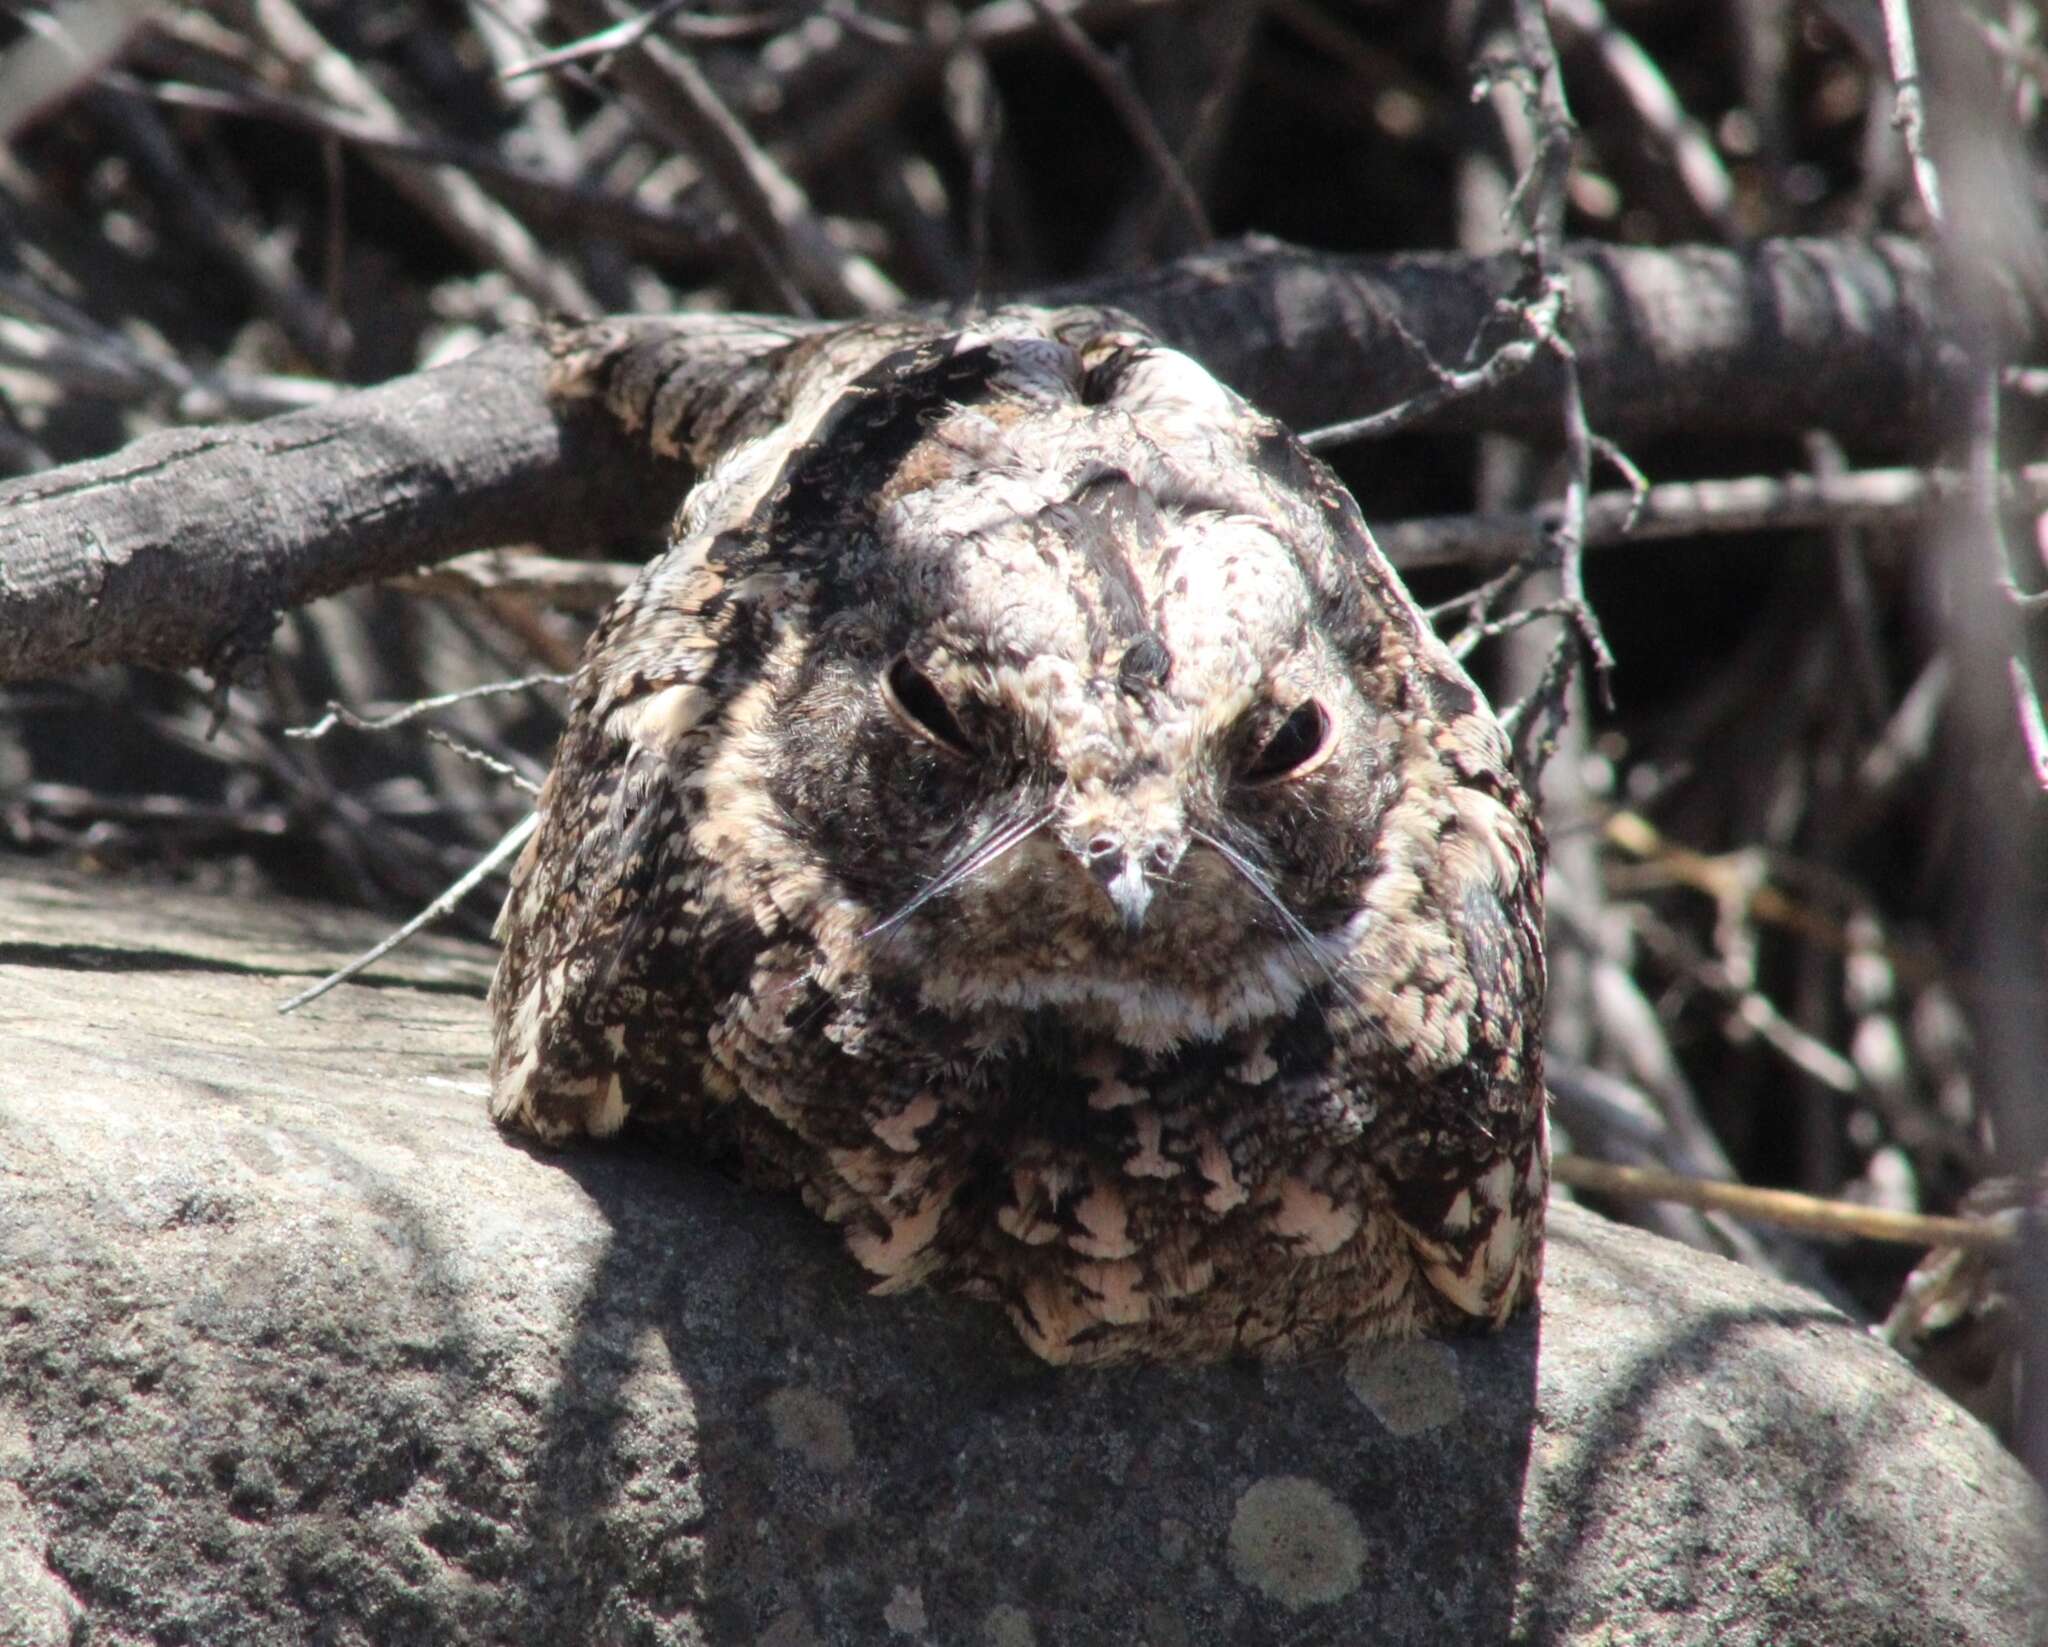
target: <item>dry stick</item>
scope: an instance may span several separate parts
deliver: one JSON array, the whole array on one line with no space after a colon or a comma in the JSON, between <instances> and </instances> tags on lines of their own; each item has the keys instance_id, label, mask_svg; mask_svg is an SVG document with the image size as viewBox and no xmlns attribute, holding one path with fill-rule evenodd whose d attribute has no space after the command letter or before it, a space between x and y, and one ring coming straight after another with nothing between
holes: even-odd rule
<instances>
[{"instance_id":1,"label":"dry stick","mask_svg":"<svg viewBox=\"0 0 2048 1647\"><path fill-rule=\"evenodd\" d=\"M1110 58L1066 13L1046 0L1030 0L1033 10L1096 85L1140 149L1185 218L1198 243L1205 245L1215 237L1205 210L1187 174L1122 67Z\"/></svg>"},{"instance_id":2,"label":"dry stick","mask_svg":"<svg viewBox=\"0 0 2048 1647\"><path fill-rule=\"evenodd\" d=\"M536 166L581 188L587 179L601 183L592 193L605 197L602 172L585 166L578 139L578 122L569 109L569 94L578 81L571 77L542 76L508 83L505 71L524 60L539 43L514 10L516 0L462 0L472 31L488 57L488 68L515 123L494 133L494 147L527 156ZM655 294L663 289L650 270L637 288L647 296L635 299L636 282L622 248L586 246L581 257L585 278L609 308L641 302L667 307Z\"/></svg>"},{"instance_id":3,"label":"dry stick","mask_svg":"<svg viewBox=\"0 0 2048 1647\"><path fill-rule=\"evenodd\" d=\"M211 251L237 276L256 304L274 319L302 356L329 367L337 355L338 318L297 278L288 249L233 212L213 187L187 164L179 145L152 107L117 88L92 99L95 112L113 126L117 139L152 181L152 194L167 203L183 224L186 237Z\"/></svg>"},{"instance_id":4,"label":"dry stick","mask_svg":"<svg viewBox=\"0 0 2048 1647\"><path fill-rule=\"evenodd\" d=\"M836 246L804 192L753 139L688 55L658 38L646 35L613 63L613 71L666 141L703 163L772 269L786 272L806 296L836 314L881 312L902 305L903 293L870 261ZM555 11L578 26L604 29L614 22L605 0L557 0Z\"/></svg>"},{"instance_id":5,"label":"dry stick","mask_svg":"<svg viewBox=\"0 0 2048 1647\"><path fill-rule=\"evenodd\" d=\"M965 309L978 304L986 287L990 265L992 208L999 150L1003 133L1003 104L984 53L967 41L965 23L957 6L940 3L927 8L927 28L952 43L940 79L939 102L955 144L968 163L966 226L968 270L965 290L954 292L955 301Z\"/></svg>"},{"instance_id":6,"label":"dry stick","mask_svg":"<svg viewBox=\"0 0 2048 1647\"><path fill-rule=\"evenodd\" d=\"M2026 664L2016 655L2008 660L2018 715L2030 764L2037 783L2044 792L2048 792L2048 716L2044 716L2042 702Z\"/></svg>"},{"instance_id":7,"label":"dry stick","mask_svg":"<svg viewBox=\"0 0 2048 1647\"><path fill-rule=\"evenodd\" d=\"M690 40L718 42L748 40L772 31L777 19L771 12L731 18L683 15L684 0L662 0L651 9L561 47L548 50L502 67L499 77L507 81L608 55L638 44L642 38L657 30Z\"/></svg>"},{"instance_id":8,"label":"dry stick","mask_svg":"<svg viewBox=\"0 0 2048 1647\"><path fill-rule=\"evenodd\" d=\"M1457 617L1461 625L1454 651L1461 659L1470 648L1463 640L1473 627L1487 625L1498 602L1504 600L1541 568L1543 541L1539 525L1527 552L1516 555L1506 570L1446 601L1425 609L1432 624L1442 632L1447 619ZM1376 534L1381 548L1393 561L1394 555L1383 529Z\"/></svg>"},{"instance_id":9,"label":"dry stick","mask_svg":"<svg viewBox=\"0 0 2048 1647\"><path fill-rule=\"evenodd\" d=\"M403 194L488 267L500 268L529 299L549 310L595 315L602 307L570 270L543 252L526 228L463 173L444 165L422 170L373 155L370 162ZM302 79L332 103L394 136L407 130L397 110L353 63L332 47L290 0L252 0L250 15L266 44Z\"/></svg>"},{"instance_id":10,"label":"dry stick","mask_svg":"<svg viewBox=\"0 0 2048 1647\"><path fill-rule=\"evenodd\" d=\"M75 0L44 13L23 6L12 14L28 31L0 54L0 144L8 143L23 127L65 102L119 56L131 38L150 22L151 5L145 0Z\"/></svg>"},{"instance_id":11,"label":"dry stick","mask_svg":"<svg viewBox=\"0 0 2048 1647\"><path fill-rule=\"evenodd\" d=\"M2020 590L2014 576L2015 561L1999 508L1999 435L2001 376L1996 360L1982 359L1970 410L1968 469L1977 524L1987 536L1994 561L1994 577L2009 600L2024 610L2037 610L2048 603L2048 592L2027 595ZM1882 8L1897 100L1895 120L1911 161L1916 189L1937 234L1946 237L1947 225L1938 171L1926 148L1923 104L1911 19L1906 0L1883 0ZM2048 727L2023 655L2024 637L2014 635L2009 670L2021 735L2038 786L2048 792Z\"/></svg>"},{"instance_id":12,"label":"dry stick","mask_svg":"<svg viewBox=\"0 0 2048 1647\"><path fill-rule=\"evenodd\" d=\"M1937 231L1946 223L1939 176L1926 146L1923 97L1908 0L1880 0L1894 86L1895 108L1893 119L1907 151L1917 194Z\"/></svg>"},{"instance_id":13,"label":"dry stick","mask_svg":"<svg viewBox=\"0 0 2048 1647\"><path fill-rule=\"evenodd\" d=\"M360 731L383 731L402 725L426 713L476 699L510 694L545 685L566 686L572 677L556 674L535 674L511 680L491 682L410 702L382 716L364 716L331 699L320 719L307 725L284 728L285 738L317 741L341 726Z\"/></svg>"},{"instance_id":14,"label":"dry stick","mask_svg":"<svg viewBox=\"0 0 2048 1647\"><path fill-rule=\"evenodd\" d=\"M431 710L470 699L506 693L537 684L566 684L574 677L566 674L534 676L515 681L496 682L410 703L399 710L383 716L364 717L329 699L326 712L318 722L283 729L285 738L318 739L342 725L352 730L374 732L402 725ZM530 796L538 796L542 782L511 764L441 729L429 726L421 729L427 739L508 782Z\"/></svg>"},{"instance_id":15,"label":"dry stick","mask_svg":"<svg viewBox=\"0 0 2048 1647\"><path fill-rule=\"evenodd\" d=\"M1479 366L1463 371L1447 369L1427 354L1410 334L1403 333L1435 380L1431 387L1380 412L1311 430L1299 437L1310 450L1321 451L1357 441L1386 438L1430 416L1452 402L1477 393L1497 389L1524 370L1555 337L1563 305L1562 288L1552 288L1532 304L1514 306L1515 318L1528 334L1494 349Z\"/></svg>"},{"instance_id":16,"label":"dry stick","mask_svg":"<svg viewBox=\"0 0 2048 1647\"><path fill-rule=\"evenodd\" d=\"M284 1015L312 1001L366 969L426 927L449 913L480 883L514 856L538 826L538 813L530 813L502 837L498 843L435 900L384 939L314 985L279 1004L277 1011Z\"/></svg>"},{"instance_id":17,"label":"dry stick","mask_svg":"<svg viewBox=\"0 0 2048 1647\"><path fill-rule=\"evenodd\" d=\"M1523 64L1536 80L1532 109L1539 134L1536 163L1516 187L1516 200L1531 232L1536 268L1546 290L1563 289L1559 326L1549 344L1563 366L1562 408L1567 478L1562 507L1554 537L1562 595L1573 614L1573 626L1593 657L1600 696L1612 707L1610 680L1614 662L1603 633L1584 595L1583 570L1587 502L1591 489L1592 437L1587 421L1577 356L1566 336L1571 310L1564 260L1563 224L1575 129L1564 95L1561 72L1540 0L1514 0L1517 45ZM1555 698L1539 697L1532 701L1530 759L1539 771L1549 732L1563 713L1563 694L1571 678L1568 668L1556 676ZM1569 630L1558 644L1569 646Z\"/></svg>"},{"instance_id":18,"label":"dry stick","mask_svg":"<svg viewBox=\"0 0 2048 1647\"><path fill-rule=\"evenodd\" d=\"M25 679L107 661L219 668L260 647L282 609L473 549L533 541L561 553L624 542L659 543L689 472L661 462L604 416L550 399L546 338L513 332L461 360L249 427L158 431L109 456L0 484L0 677ZM1883 236L1875 240L1764 242L1746 249L1577 246L1569 253L1574 280L1599 296L1576 320L1591 417L1636 438L1731 428L1792 434L1811 426L1897 439L1938 385L1941 318L1923 249ZM1033 294L1043 304L1103 303L1124 309L1285 422L1309 427L1352 409L1361 381L1406 393L1423 374L1388 318L1447 358L1464 349L1518 272L1515 258L1436 254L1345 258L1265 244L1216 248L1133 274ZM693 457L711 456L772 352L816 326L761 317L692 315L609 321L606 331L674 343L661 366ZM1430 428L1540 436L1551 426L1549 397L1512 387L1459 400L1429 419Z\"/></svg>"},{"instance_id":19,"label":"dry stick","mask_svg":"<svg viewBox=\"0 0 2048 1647\"><path fill-rule=\"evenodd\" d=\"M1490 604L1483 598L1470 601L1471 615L1449 644L1454 657L1462 661L1482 642L1511 634L1534 623L1552 619L1570 621L1574 615L1569 603L1560 600L1519 608L1501 617L1489 617Z\"/></svg>"},{"instance_id":20,"label":"dry stick","mask_svg":"<svg viewBox=\"0 0 2048 1647\"><path fill-rule=\"evenodd\" d=\"M1661 70L1629 32L1615 23L1600 0L1549 0L1550 13L1562 24L1586 39L1653 146L1668 152L1676 174L1700 217L1732 240L1741 234L1734 207L1734 186L1707 130L1687 112Z\"/></svg>"},{"instance_id":21,"label":"dry stick","mask_svg":"<svg viewBox=\"0 0 2048 1647\"><path fill-rule=\"evenodd\" d=\"M842 24L836 34L815 27L815 20L772 44L777 69L773 82L756 82L758 101L794 111L807 111L828 86L850 81L855 89L792 135L789 150L809 164L843 155L848 144L893 119L901 105L926 82L942 72L948 57L959 47L993 53L1036 41L1046 30L1033 0L991 0L966 12L958 39L930 35L875 63L864 41ZM1055 0L1058 10L1081 26L1105 26L1142 12L1180 5L1185 0ZM857 55L866 65L859 74L847 73ZM814 50L806 44L813 37L825 43Z\"/></svg>"},{"instance_id":22,"label":"dry stick","mask_svg":"<svg viewBox=\"0 0 2048 1647\"><path fill-rule=\"evenodd\" d=\"M1563 1152L1552 1159L1552 1180L1569 1188L1628 1199L1671 1201L1708 1211L1722 1212L1744 1219L1836 1238L1859 1238L1920 1247L1945 1247L1999 1254L2017 1249L2020 1221L2014 1213L1972 1218L1900 1213L1792 1192L1692 1177L1652 1168L1621 1166Z\"/></svg>"},{"instance_id":23,"label":"dry stick","mask_svg":"<svg viewBox=\"0 0 2048 1647\"><path fill-rule=\"evenodd\" d=\"M223 366L199 372L173 357L156 355L119 333L107 332L79 335L12 316L0 315L0 362L35 374L50 382L118 404L158 403L178 421L193 422L229 417L257 418L319 406L343 393L343 386L323 379L248 372Z\"/></svg>"},{"instance_id":24,"label":"dry stick","mask_svg":"<svg viewBox=\"0 0 2048 1647\"><path fill-rule=\"evenodd\" d=\"M1602 827L1603 839L1657 871L1664 881L1692 888L1724 905L1734 903L1748 916L1798 934L1808 942L1841 956L1855 953L1860 947L1845 925L1765 881L1750 885L1730 861L1734 854L1709 855L1670 841L1642 814L1625 810L1611 814ZM1888 941L1877 946L1888 962L1911 982L1922 985L1938 976L1938 965L1927 955ZM1626 882L1629 878L1617 872L1616 881Z\"/></svg>"},{"instance_id":25,"label":"dry stick","mask_svg":"<svg viewBox=\"0 0 2048 1647\"><path fill-rule=\"evenodd\" d=\"M544 784L546 773L545 768L534 768L529 762L525 770L512 761L500 758L477 746L439 728L428 727L421 729L428 740L448 750L464 760L483 768L528 796L538 799Z\"/></svg>"},{"instance_id":26,"label":"dry stick","mask_svg":"<svg viewBox=\"0 0 2048 1647\"><path fill-rule=\"evenodd\" d=\"M376 120L248 87L230 90L175 81L144 82L110 74L108 83L165 105L273 121L338 141L406 167L452 167L485 179L532 215L614 238L633 249L665 257L715 257L730 240L678 212L616 194L573 177L562 176L513 159L483 145L446 137L392 131Z\"/></svg>"},{"instance_id":27,"label":"dry stick","mask_svg":"<svg viewBox=\"0 0 2048 1647\"><path fill-rule=\"evenodd\" d=\"M1898 531L1917 525L1968 488L1968 477L1960 471L1889 468L1824 475L1755 476L1713 481L1658 483L1640 494L1611 491L1594 494L1587 504L1585 546L1599 548L1701 535L1857 527ZM1524 514L1427 517L1374 526L1379 547L1401 568L1496 565L1514 562L1541 548L1555 527L1559 509L1555 506ZM2035 463L2001 477L2001 501L2004 508L2038 511L2048 507L2048 463Z\"/></svg>"}]
</instances>

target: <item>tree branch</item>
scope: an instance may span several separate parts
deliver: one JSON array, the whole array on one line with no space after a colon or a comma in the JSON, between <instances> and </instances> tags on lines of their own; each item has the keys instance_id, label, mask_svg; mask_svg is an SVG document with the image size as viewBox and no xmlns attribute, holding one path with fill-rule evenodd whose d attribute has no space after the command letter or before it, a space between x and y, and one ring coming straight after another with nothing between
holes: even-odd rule
<instances>
[{"instance_id":1,"label":"tree branch","mask_svg":"<svg viewBox=\"0 0 2048 1647\"><path fill-rule=\"evenodd\" d=\"M690 465L619 438L614 422L549 401L550 341L537 334L501 337L462 361L249 426L166 430L111 455L0 486L0 679L54 674L109 660L225 671L262 646L279 612L323 595L482 547L531 542L555 552L653 545L687 484ZM1900 239L1767 242L1745 251L1574 246L1566 253L1588 416L1619 440L1737 428L1753 435L1824 427L1850 442L1902 448L1944 392L1943 316L1926 252ZM1427 389L1472 346L1519 272L1517 260L1441 254L1341 259L1266 242L1220 248L1139 274L1040 294L1037 301L1120 306L1287 422L1306 427L1370 413ZM664 418L688 446L729 426L769 378L762 358L812 327L759 317L691 316L622 323L665 344ZM1556 405L1541 361L1502 389L1444 403L1411 428L1550 434Z\"/></svg>"}]
</instances>

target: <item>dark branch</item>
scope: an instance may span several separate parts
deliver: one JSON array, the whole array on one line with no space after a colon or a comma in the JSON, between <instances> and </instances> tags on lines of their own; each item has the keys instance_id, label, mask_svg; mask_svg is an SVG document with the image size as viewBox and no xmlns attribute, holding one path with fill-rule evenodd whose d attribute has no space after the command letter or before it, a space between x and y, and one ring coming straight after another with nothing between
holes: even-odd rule
<instances>
[{"instance_id":1,"label":"dark branch","mask_svg":"<svg viewBox=\"0 0 2048 1647\"><path fill-rule=\"evenodd\" d=\"M654 544L689 478L687 461L654 459L606 418L550 403L548 341L532 335L499 338L463 361L253 425L165 431L106 457L0 486L0 679L48 675L110 660L223 671L262 646L279 612L326 594L482 547L529 542L559 552ZM1752 435L1826 428L1850 444L1904 449L1944 392L1943 316L1926 252L1901 239L1768 242L1746 251L1575 246L1566 255L1587 416L1618 441L1737 428ZM1441 254L1340 259L1268 243L1219 248L1139 274L1038 295L1038 301L1104 303L1123 308L1291 424L1308 427L1375 412L1432 386L1429 360L1462 360L1519 272L1518 260ZM702 435L707 409L724 425L765 377L742 369L808 328L799 323L736 317L690 317L624 324L666 339L666 413L687 444ZM1444 404L1414 427L1545 436L1555 432L1554 386L1540 361L1505 388Z\"/></svg>"}]
</instances>

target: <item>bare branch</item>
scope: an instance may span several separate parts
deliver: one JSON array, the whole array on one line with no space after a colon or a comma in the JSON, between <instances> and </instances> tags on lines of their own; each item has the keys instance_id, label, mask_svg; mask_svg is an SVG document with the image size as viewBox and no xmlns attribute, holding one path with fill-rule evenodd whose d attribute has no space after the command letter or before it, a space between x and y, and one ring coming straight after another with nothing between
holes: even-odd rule
<instances>
[{"instance_id":1,"label":"bare branch","mask_svg":"<svg viewBox=\"0 0 2048 1647\"><path fill-rule=\"evenodd\" d=\"M1601 492L1588 499L1585 546L1596 549L1699 535L1851 527L1904 530L1924 523L1969 489L1970 479L1960 471L1894 468L1820 475L1755 476L1724 480L1660 483L1639 492ZM1397 566L1502 565L1539 552L1555 528L1558 505L1526 514L1449 516L1382 523L1373 528L1379 544ZM2039 510L2048 507L2048 464L2034 464L2004 477L2001 495L2005 508Z\"/></svg>"},{"instance_id":2,"label":"bare branch","mask_svg":"<svg viewBox=\"0 0 2048 1647\"><path fill-rule=\"evenodd\" d=\"M813 327L757 317L680 316L617 323L592 335L645 341L659 353L671 455L652 458L603 419L567 414L546 395L550 345L539 335L501 337L465 360L250 427L164 431L113 455L0 486L0 677L21 678L112 660L222 670L261 646L278 612L319 596L483 547L533 542L552 552L654 545L688 482L693 441L717 439L757 387L763 358ZM1918 249L1889 241L1770 243L1748 252L1575 249L1564 266L1583 296L1577 346L1590 415L1628 439L1674 428L1868 431L1875 416L1899 436L1941 389L1940 311ZM1518 260L1458 257L1330 258L1270 245L1222 248L1120 279L1044 294L1044 301L1111 303L1193 353L1267 409L1295 424L1325 420L1371 382L1397 398L1428 379L1412 343L1449 358L1465 348L1516 275ZM1525 386L1547 371L1539 361L1507 392L1471 396L1438 409L1425 426L1543 433L1555 412ZM1691 330L1663 324L1676 304L1700 318Z\"/></svg>"},{"instance_id":3,"label":"bare branch","mask_svg":"<svg viewBox=\"0 0 2048 1647\"><path fill-rule=\"evenodd\" d=\"M1938 172L1927 148L1922 86L1908 0L1880 0L1896 98L1894 120L1909 157L1916 190L1931 223L1938 231L1946 221Z\"/></svg>"},{"instance_id":4,"label":"bare branch","mask_svg":"<svg viewBox=\"0 0 2048 1647\"><path fill-rule=\"evenodd\" d=\"M754 140L687 54L654 35L644 35L613 63L613 72L663 138L702 161L773 269L787 272L805 296L836 314L875 312L901 305L904 294L872 263L835 245L800 187L784 173ZM609 28L617 21L605 0L556 0L555 11L589 33Z\"/></svg>"},{"instance_id":5,"label":"bare branch","mask_svg":"<svg viewBox=\"0 0 2048 1647\"><path fill-rule=\"evenodd\" d=\"M1615 1197L1660 1199L1824 1236L1867 1239L1920 1247L1949 1247L1975 1251L2010 1252L2018 1245L2020 1221L2016 1215L1962 1218L1907 1214L1785 1191L1691 1177L1650 1168L1621 1166L1561 1153L1552 1162L1553 1181L1572 1188Z\"/></svg>"},{"instance_id":6,"label":"bare branch","mask_svg":"<svg viewBox=\"0 0 2048 1647\"><path fill-rule=\"evenodd\" d=\"M1214 238L1205 208L1179 160L1161 134L1150 112L1125 73L1065 12L1047 0L1029 0L1034 11L1101 91L1177 206L1199 243L1205 244Z\"/></svg>"},{"instance_id":7,"label":"bare branch","mask_svg":"<svg viewBox=\"0 0 2048 1647\"><path fill-rule=\"evenodd\" d=\"M390 182L489 267L500 267L531 300L548 309L589 315L603 308L566 266L545 254L524 227L465 174L445 166L424 170L373 158ZM351 61L333 48L291 0L252 0L251 16L266 44L304 81L332 103L395 134L406 127L397 110Z\"/></svg>"}]
</instances>

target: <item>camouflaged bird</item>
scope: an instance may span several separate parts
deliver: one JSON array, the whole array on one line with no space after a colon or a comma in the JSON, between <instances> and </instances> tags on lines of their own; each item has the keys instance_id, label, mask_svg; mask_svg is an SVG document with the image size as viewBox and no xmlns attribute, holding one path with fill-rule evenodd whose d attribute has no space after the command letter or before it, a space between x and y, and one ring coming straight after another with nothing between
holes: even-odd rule
<instances>
[{"instance_id":1,"label":"camouflaged bird","mask_svg":"<svg viewBox=\"0 0 2048 1647\"><path fill-rule=\"evenodd\" d=\"M794 1187L886 1291L927 1283L1000 1301L1032 1350L1054 1362L1303 1352L1355 1340L1502 1323L1539 1282L1548 1165L1541 1062L1540 834L1497 722L1374 547L1350 496L1287 431L1117 315L1009 310L959 330L908 321L846 328L782 350L768 402L688 498L669 548L620 600L591 639L538 821L501 919L491 1110L503 1125L551 1141L659 1122L755 1181Z\"/></svg>"}]
</instances>

